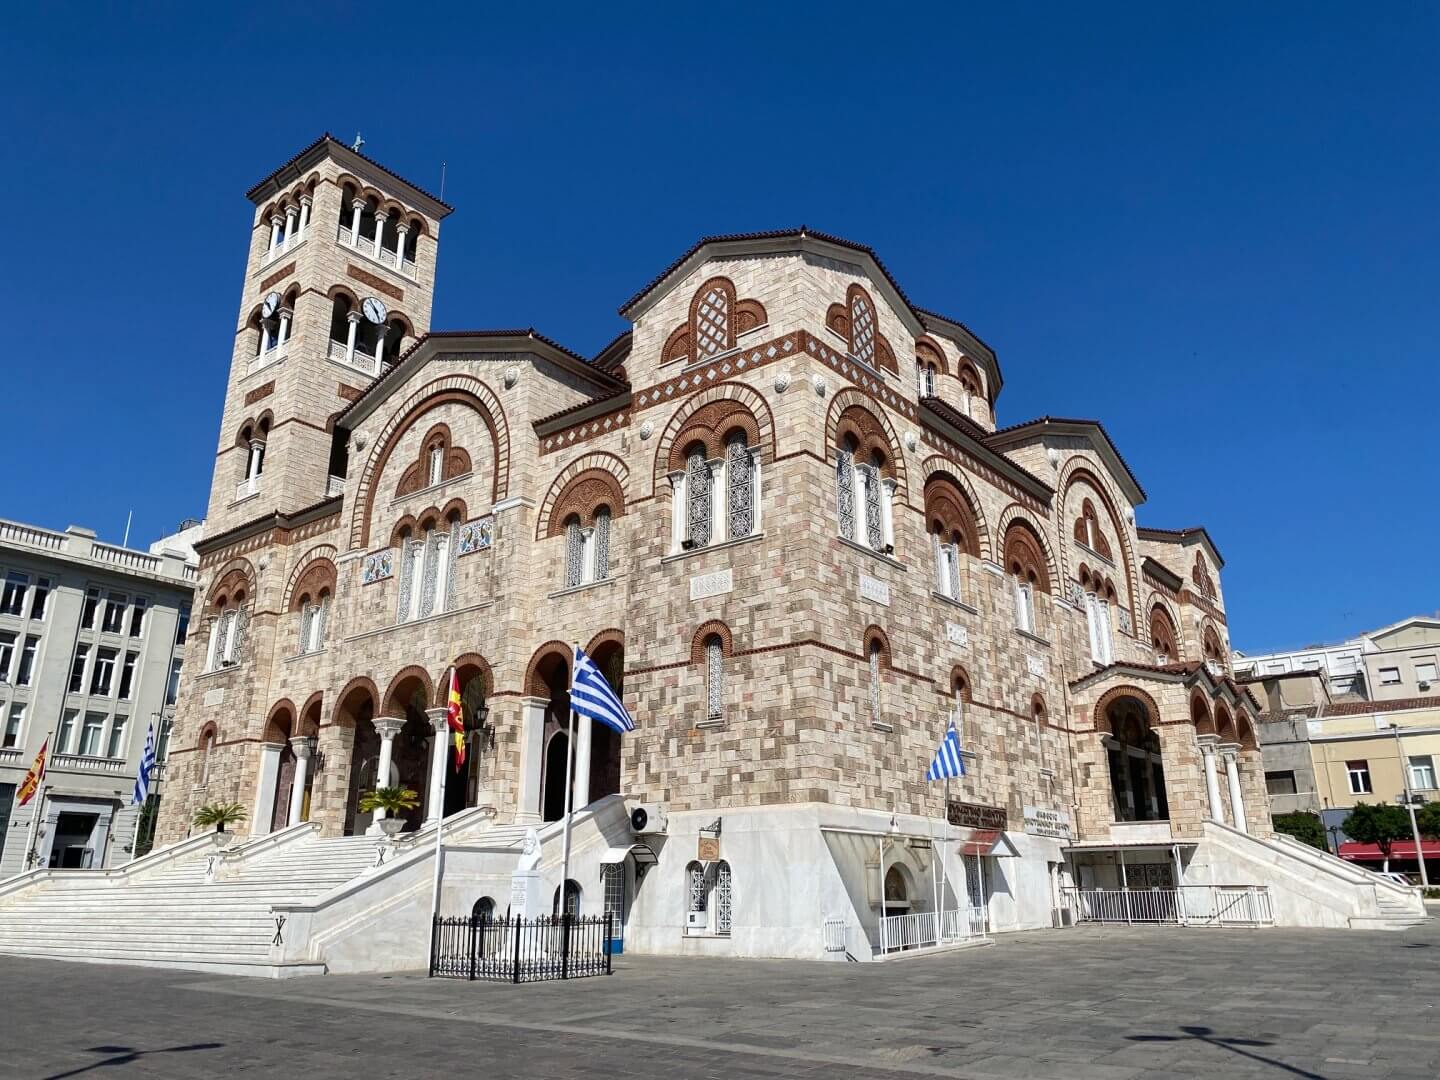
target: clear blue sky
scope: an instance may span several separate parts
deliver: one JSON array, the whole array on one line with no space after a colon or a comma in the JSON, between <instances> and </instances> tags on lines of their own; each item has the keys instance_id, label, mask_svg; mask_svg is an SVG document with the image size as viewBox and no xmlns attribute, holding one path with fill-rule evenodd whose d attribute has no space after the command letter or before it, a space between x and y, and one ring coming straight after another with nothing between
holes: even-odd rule
<instances>
[{"instance_id":1,"label":"clear blue sky","mask_svg":"<svg viewBox=\"0 0 1440 1080\"><path fill-rule=\"evenodd\" d=\"M1440 260L1437 8L1397 5L945 5L924 16L903 5L707 5L646 14L632 5L530 5L518 16L468 6L445 16L395 4L195 7L11 10L0 46L2 292L7 301L0 515L55 527L78 521L117 541L133 508L132 542L146 542L205 506L252 211L242 192L323 131L365 135L367 152L419 183L437 188L442 159L449 163L435 327L533 326L587 354L622 328L615 307L701 234L807 224L873 245L916 302L963 318L997 349L1007 380L998 408L1002 425L1041 414L1102 418L1151 496L1139 519L1153 526L1207 525L1221 547L1235 645L1255 649L1336 637L1440 606L1436 572Z\"/></svg>"}]
</instances>

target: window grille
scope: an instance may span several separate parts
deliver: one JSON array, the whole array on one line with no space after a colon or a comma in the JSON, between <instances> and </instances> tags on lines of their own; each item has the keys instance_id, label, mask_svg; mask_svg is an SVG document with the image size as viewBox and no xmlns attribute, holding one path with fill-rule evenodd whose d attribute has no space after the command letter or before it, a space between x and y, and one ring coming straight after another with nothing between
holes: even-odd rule
<instances>
[{"instance_id":1,"label":"window grille","mask_svg":"<svg viewBox=\"0 0 1440 1080\"><path fill-rule=\"evenodd\" d=\"M242 653L248 624L248 613L242 608L232 612L229 634L225 658L226 662L232 664L238 663Z\"/></svg>"},{"instance_id":2,"label":"window grille","mask_svg":"<svg viewBox=\"0 0 1440 1080\"><path fill-rule=\"evenodd\" d=\"M695 913L707 911L707 895L704 869L700 863L692 863L688 869L688 910Z\"/></svg>"},{"instance_id":3,"label":"window grille","mask_svg":"<svg viewBox=\"0 0 1440 1080\"><path fill-rule=\"evenodd\" d=\"M959 546L955 544L947 545L947 567L949 588L951 597L958 600L961 596L960 581L960 571Z\"/></svg>"},{"instance_id":4,"label":"window grille","mask_svg":"<svg viewBox=\"0 0 1440 1080\"><path fill-rule=\"evenodd\" d=\"M837 454L836 477L836 495L838 523L840 535L846 539L854 541L856 532L855 523L853 486L854 482L854 471L852 455L848 450L838 449Z\"/></svg>"},{"instance_id":5,"label":"window grille","mask_svg":"<svg viewBox=\"0 0 1440 1080\"><path fill-rule=\"evenodd\" d=\"M582 584L583 568L583 534L578 520L572 520L566 524L566 562L565 583L566 587L573 587Z\"/></svg>"},{"instance_id":6,"label":"window grille","mask_svg":"<svg viewBox=\"0 0 1440 1080\"><path fill-rule=\"evenodd\" d=\"M1016 580L1015 590L1017 617L1017 625L1019 629L1030 633L1034 633L1033 602L1030 584Z\"/></svg>"},{"instance_id":7,"label":"window grille","mask_svg":"<svg viewBox=\"0 0 1440 1080\"><path fill-rule=\"evenodd\" d=\"M853 298L851 306L852 346L856 357L865 363L873 366L875 355L875 321L873 312L867 302L858 295Z\"/></svg>"},{"instance_id":8,"label":"window grille","mask_svg":"<svg viewBox=\"0 0 1440 1080\"><path fill-rule=\"evenodd\" d=\"M432 529L426 533L423 548L423 566L419 612L418 617L423 619L434 613L439 566L439 534Z\"/></svg>"},{"instance_id":9,"label":"window grille","mask_svg":"<svg viewBox=\"0 0 1440 1080\"><path fill-rule=\"evenodd\" d=\"M613 915L615 926L623 933L625 913L626 873L624 863L611 863L604 866L603 894L604 912Z\"/></svg>"},{"instance_id":10,"label":"window grille","mask_svg":"<svg viewBox=\"0 0 1440 1080\"><path fill-rule=\"evenodd\" d=\"M318 650L324 647L326 629L328 621L331 599L327 594L321 599L315 615L316 623L314 630L314 649Z\"/></svg>"},{"instance_id":11,"label":"window grille","mask_svg":"<svg viewBox=\"0 0 1440 1080\"><path fill-rule=\"evenodd\" d=\"M602 507L596 512L594 530L594 577L596 581L606 580L609 575L609 553L611 518L610 509Z\"/></svg>"},{"instance_id":12,"label":"window grille","mask_svg":"<svg viewBox=\"0 0 1440 1080\"><path fill-rule=\"evenodd\" d=\"M701 452L696 451L689 456L687 467L687 516L688 534L693 546L702 547L710 543L712 532L712 498L712 473Z\"/></svg>"},{"instance_id":13,"label":"window grille","mask_svg":"<svg viewBox=\"0 0 1440 1080\"><path fill-rule=\"evenodd\" d=\"M458 518L451 522L450 532L444 550L444 576L445 586L443 594L443 610L452 611L456 609L457 582L456 561L459 550L459 538L462 525Z\"/></svg>"},{"instance_id":14,"label":"window grille","mask_svg":"<svg viewBox=\"0 0 1440 1080\"><path fill-rule=\"evenodd\" d=\"M723 684L723 656L721 640L717 635L706 639L705 646L707 681L707 718L713 720L720 719L723 714L724 689Z\"/></svg>"},{"instance_id":15,"label":"window grille","mask_svg":"<svg viewBox=\"0 0 1440 1080\"><path fill-rule=\"evenodd\" d=\"M860 467L862 481L865 510L865 521L869 545L878 550L883 548L884 544L881 509L881 483L879 471L874 465Z\"/></svg>"},{"instance_id":16,"label":"window grille","mask_svg":"<svg viewBox=\"0 0 1440 1080\"><path fill-rule=\"evenodd\" d=\"M430 450L429 467L429 486L434 486L440 484L443 476L443 448L435 447Z\"/></svg>"},{"instance_id":17,"label":"window grille","mask_svg":"<svg viewBox=\"0 0 1440 1080\"><path fill-rule=\"evenodd\" d=\"M415 617L415 592L420 586L417 572L423 557L424 545L421 539L408 539L402 542L401 571L399 589L398 622L406 622Z\"/></svg>"},{"instance_id":18,"label":"window grille","mask_svg":"<svg viewBox=\"0 0 1440 1080\"><path fill-rule=\"evenodd\" d=\"M722 861L717 864L715 894L715 929L717 934L730 935L732 922L733 891L731 870L727 862Z\"/></svg>"},{"instance_id":19,"label":"window grille","mask_svg":"<svg viewBox=\"0 0 1440 1080\"><path fill-rule=\"evenodd\" d=\"M870 688L870 704L873 723L880 721L880 647L878 643L872 643L869 650Z\"/></svg>"},{"instance_id":20,"label":"window grille","mask_svg":"<svg viewBox=\"0 0 1440 1080\"><path fill-rule=\"evenodd\" d=\"M300 644L299 653L304 654L313 651L313 624L317 614L317 610L315 606L307 604L302 607L301 615Z\"/></svg>"},{"instance_id":21,"label":"window grille","mask_svg":"<svg viewBox=\"0 0 1440 1080\"><path fill-rule=\"evenodd\" d=\"M752 453L742 438L737 438L729 444L727 472L728 484L729 539L735 539L746 536L752 532L754 523L754 465Z\"/></svg>"}]
</instances>

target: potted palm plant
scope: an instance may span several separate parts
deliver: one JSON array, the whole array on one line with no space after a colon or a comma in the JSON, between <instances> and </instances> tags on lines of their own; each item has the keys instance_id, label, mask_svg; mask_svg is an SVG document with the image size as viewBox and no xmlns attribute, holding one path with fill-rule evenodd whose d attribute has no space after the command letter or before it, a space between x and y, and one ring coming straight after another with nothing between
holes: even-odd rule
<instances>
[{"instance_id":1,"label":"potted palm plant","mask_svg":"<svg viewBox=\"0 0 1440 1080\"><path fill-rule=\"evenodd\" d=\"M403 830L406 823L401 814L414 809L419 805L419 797L416 791L404 786L385 786L363 793L359 803L360 812L372 813L384 809L386 816L377 823L382 831L387 837L393 837Z\"/></svg>"},{"instance_id":2,"label":"potted palm plant","mask_svg":"<svg viewBox=\"0 0 1440 1080\"><path fill-rule=\"evenodd\" d=\"M226 826L243 822L248 814L241 803L214 803L205 805L197 809L192 820L196 828L209 828L213 826L216 832L221 833L226 832Z\"/></svg>"}]
</instances>

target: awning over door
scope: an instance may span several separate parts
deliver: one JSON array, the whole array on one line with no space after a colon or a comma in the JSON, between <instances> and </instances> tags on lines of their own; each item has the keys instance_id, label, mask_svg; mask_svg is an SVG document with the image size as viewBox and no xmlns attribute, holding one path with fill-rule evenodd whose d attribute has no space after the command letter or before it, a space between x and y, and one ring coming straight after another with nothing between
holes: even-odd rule
<instances>
[{"instance_id":1,"label":"awning over door","mask_svg":"<svg viewBox=\"0 0 1440 1080\"><path fill-rule=\"evenodd\" d=\"M637 865L649 865L658 863L658 858L656 854L646 843L636 843L628 846L609 847L602 855L600 861L602 865L622 863L629 856L633 856Z\"/></svg>"}]
</instances>

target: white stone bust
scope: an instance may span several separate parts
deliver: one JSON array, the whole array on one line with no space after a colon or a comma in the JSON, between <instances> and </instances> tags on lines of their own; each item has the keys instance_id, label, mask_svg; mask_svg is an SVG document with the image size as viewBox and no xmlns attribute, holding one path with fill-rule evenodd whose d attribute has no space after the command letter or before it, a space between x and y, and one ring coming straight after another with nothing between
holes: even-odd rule
<instances>
[{"instance_id":1,"label":"white stone bust","mask_svg":"<svg viewBox=\"0 0 1440 1080\"><path fill-rule=\"evenodd\" d=\"M532 828L527 830L523 841L522 850L517 867L517 871L529 871L537 868L541 858L541 843L536 830Z\"/></svg>"}]
</instances>

